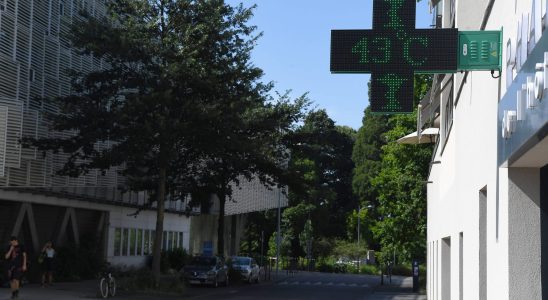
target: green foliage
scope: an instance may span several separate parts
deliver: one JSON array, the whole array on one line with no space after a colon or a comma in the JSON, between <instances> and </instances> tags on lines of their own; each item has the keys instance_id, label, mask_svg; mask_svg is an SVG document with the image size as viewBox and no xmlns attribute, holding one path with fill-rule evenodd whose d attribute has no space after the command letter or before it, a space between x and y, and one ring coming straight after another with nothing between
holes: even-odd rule
<instances>
[{"instance_id":1,"label":"green foliage","mask_svg":"<svg viewBox=\"0 0 548 300\"><path fill-rule=\"evenodd\" d=\"M347 220L347 235L348 239L353 240L357 240L358 216L359 214L360 232L360 241L366 245L365 247L369 246L367 243L372 240L372 233L370 227L373 223L370 214L370 210L366 207L362 207L358 214L358 210L354 210L348 215Z\"/></svg>"},{"instance_id":2,"label":"green foliage","mask_svg":"<svg viewBox=\"0 0 548 300\"><path fill-rule=\"evenodd\" d=\"M299 235L299 241L300 245L307 255L307 256L311 256L313 254L307 252L312 249L313 231L312 224L310 219L307 219L304 226L303 230ZM309 242L311 247L309 250L308 246Z\"/></svg>"},{"instance_id":3,"label":"green foliage","mask_svg":"<svg viewBox=\"0 0 548 300\"><path fill-rule=\"evenodd\" d=\"M95 279L104 267L105 266L105 262L99 252L99 245L96 239L91 236L86 236L81 239L81 244L78 246L73 244L56 248L55 267L55 279L58 281L74 281L90 279Z\"/></svg>"},{"instance_id":4,"label":"green foliage","mask_svg":"<svg viewBox=\"0 0 548 300\"><path fill-rule=\"evenodd\" d=\"M164 273L168 272L168 270L173 270L177 272L187 263L190 257L184 248L179 248L175 249L166 251L162 251L161 256L161 271Z\"/></svg>"},{"instance_id":5,"label":"green foliage","mask_svg":"<svg viewBox=\"0 0 548 300\"><path fill-rule=\"evenodd\" d=\"M280 256L291 256L291 236L287 234L283 233L282 234L280 238ZM273 232L273 233L269 240L268 245L269 245L268 252L268 256L272 257L276 257L277 251L277 242L276 244L277 236L277 232Z\"/></svg>"},{"instance_id":6,"label":"green foliage","mask_svg":"<svg viewBox=\"0 0 548 300\"><path fill-rule=\"evenodd\" d=\"M131 269L124 271L120 271L115 274L118 288L125 291L134 292L152 291L166 293L171 293L180 295L184 293L186 289L185 284L180 274L166 275L162 275L158 284L155 284L154 275L150 269L146 268L140 269Z\"/></svg>"},{"instance_id":7,"label":"green foliage","mask_svg":"<svg viewBox=\"0 0 548 300\"><path fill-rule=\"evenodd\" d=\"M377 257L381 263L393 260L393 253L401 260L409 262L412 258L424 260L425 256L426 221L426 187L424 183L427 177L428 168L433 146L428 144L418 145L407 145L399 144L395 141L405 135L416 130L416 113L405 115L383 116L371 114L370 108L366 109L362 127L359 131L353 154L353 159L356 165L353 180L353 189L361 200L362 205L371 205L365 217L368 230L364 230L365 238L375 250L382 250ZM431 86L431 75L416 75L414 84L415 90L414 100L417 104ZM356 230L356 216L352 215L348 220L348 231L353 234Z\"/></svg>"},{"instance_id":8,"label":"green foliage","mask_svg":"<svg viewBox=\"0 0 548 300\"><path fill-rule=\"evenodd\" d=\"M367 251L366 247L362 243L359 247L355 241L350 241L340 240L336 242L336 245L332 253L337 257L340 258L348 258L353 261L362 258L366 257Z\"/></svg>"}]
</instances>

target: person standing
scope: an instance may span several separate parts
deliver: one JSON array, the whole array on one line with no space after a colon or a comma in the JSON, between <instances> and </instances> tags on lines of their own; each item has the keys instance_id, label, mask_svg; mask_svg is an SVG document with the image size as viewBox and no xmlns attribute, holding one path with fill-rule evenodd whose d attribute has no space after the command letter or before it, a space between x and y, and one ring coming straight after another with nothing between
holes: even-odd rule
<instances>
[{"instance_id":1,"label":"person standing","mask_svg":"<svg viewBox=\"0 0 548 300\"><path fill-rule=\"evenodd\" d=\"M12 236L10 240L10 244L7 251L5 255L8 265L8 277L10 281L10 286L12 294L12 299L18 298L21 278L26 270L27 260L27 255L23 245L19 244L18 237Z\"/></svg>"},{"instance_id":2,"label":"person standing","mask_svg":"<svg viewBox=\"0 0 548 300\"><path fill-rule=\"evenodd\" d=\"M55 251L53 247L52 246L52 242L48 241L43 248L42 251L41 255L43 256L43 262L42 287L44 287L47 285L51 285L52 283L53 271L53 262L55 255Z\"/></svg>"}]
</instances>

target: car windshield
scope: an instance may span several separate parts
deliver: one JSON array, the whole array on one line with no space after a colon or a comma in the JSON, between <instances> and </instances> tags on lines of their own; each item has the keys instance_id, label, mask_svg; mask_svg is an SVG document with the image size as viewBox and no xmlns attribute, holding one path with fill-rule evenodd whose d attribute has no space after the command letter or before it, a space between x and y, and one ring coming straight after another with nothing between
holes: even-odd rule
<instances>
[{"instance_id":1,"label":"car windshield","mask_svg":"<svg viewBox=\"0 0 548 300\"><path fill-rule=\"evenodd\" d=\"M232 260L232 264L235 265L249 265L251 260L250 258L244 257L234 257Z\"/></svg>"},{"instance_id":2,"label":"car windshield","mask_svg":"<svg viewBox=\"0 0 548 300\"><path fill-rule=\"evenodd\" d=\"M211 257L194 257L191 262L191 265L202 266L212 266L216 264L216 259Z\"/></svg>"}]
</instances>

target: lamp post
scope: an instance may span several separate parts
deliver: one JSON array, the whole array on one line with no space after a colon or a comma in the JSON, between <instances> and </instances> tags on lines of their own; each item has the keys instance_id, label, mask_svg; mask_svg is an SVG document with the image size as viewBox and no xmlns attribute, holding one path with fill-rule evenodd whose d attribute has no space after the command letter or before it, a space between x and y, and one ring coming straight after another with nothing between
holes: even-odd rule
<instances>
[{"instance_id":1,"label":"lamp post","mask_svg":"<svg viewBox=\"0 0 548 300\"><path fill-rule=\"evenodd\" d=\"M277 245L276 250L276 277L278 277L279 264L280 250L280 246L281 232L280 234L281 228L281 187L279 187L278 190L278 208L277 229L277 234L276 241Z\"/></svg>"},{"instance_id":2,"label":"lamp post","mask_svg":"<svg viewBox=\"0 0 548 300\"><path fill-rule=\"evenodd\" d=\"M360 204L358 208L357 223L357 245L358 253L357 251L358 257L357 263L358 273L360 273L360 218L361 206Z\"/></svg>"},{"instance_id":3,"label":"lamp post","mask_svg":"<svg viewBox=\"0 0 548 300\"><path fill-rule=\"evenodd\" d=\"M357 265L358 269L358 273L360 273L360 236L361 218L361 205L358 206L357 226L357 240L358 256L358 260ZM374 207L371 204L366 206L366 209L370 209Z\"/></svg>"}]
</instances>

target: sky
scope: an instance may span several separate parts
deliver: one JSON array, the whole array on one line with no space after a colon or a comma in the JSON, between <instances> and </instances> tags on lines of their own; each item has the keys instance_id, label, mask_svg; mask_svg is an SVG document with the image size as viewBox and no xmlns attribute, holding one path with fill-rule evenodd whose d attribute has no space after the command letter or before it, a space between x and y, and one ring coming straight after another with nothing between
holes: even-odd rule
<instances>
[{"instance_id":1,"label":"sky","mask_svg":"<svg viewBox=\"0 0 548 300\"><path fill-rule=\"evenodd\" d=\"M264 32L252 54L253 63L265 72L264 82L274 81L276 91L282 92L292 90L291 97L297 97L307 92L309 97L313 102L313 107L326 110L329 116L339 125L345 125L357 129L361 127L364 108L368 106L368 98L367 83L371 77L367 74L331 74L329 70L330 52L330 30L335 29L372 29L372 0L343 0L339 1L327 0L227 0L227 4L236 5L242 2L245 8L257 4L253 17L248 24L258 26L258 32ZM432 18L429 12L428 1L424 0L417 4L416 28L429 28Z\"/></svg>"}]
</instances>

